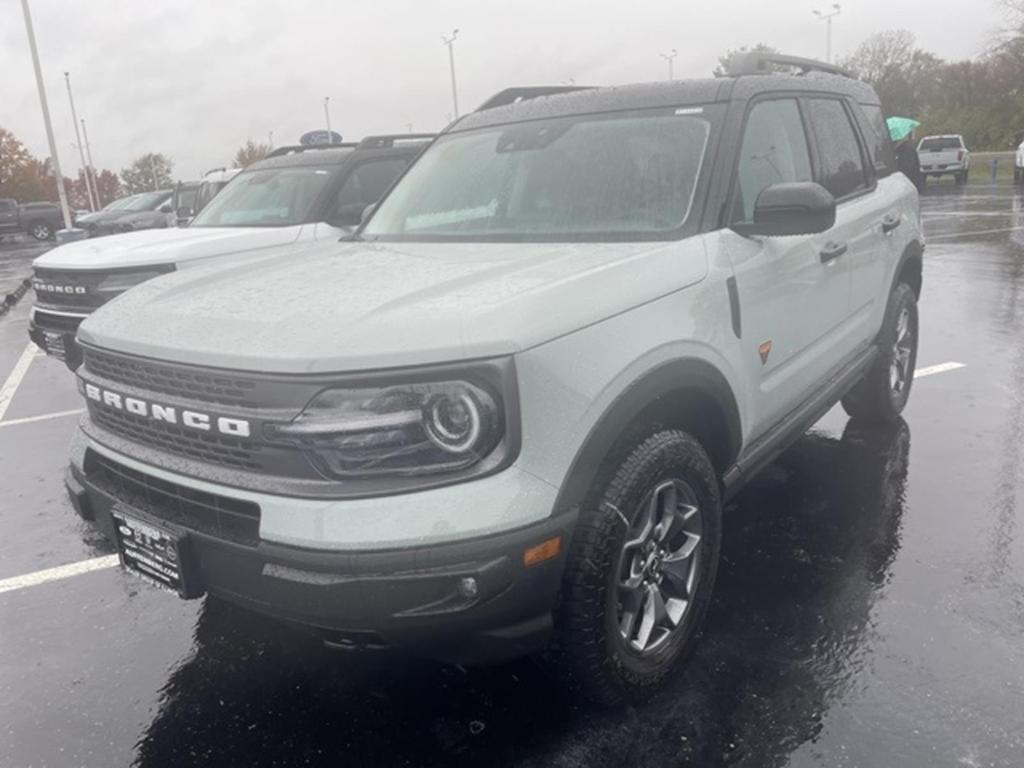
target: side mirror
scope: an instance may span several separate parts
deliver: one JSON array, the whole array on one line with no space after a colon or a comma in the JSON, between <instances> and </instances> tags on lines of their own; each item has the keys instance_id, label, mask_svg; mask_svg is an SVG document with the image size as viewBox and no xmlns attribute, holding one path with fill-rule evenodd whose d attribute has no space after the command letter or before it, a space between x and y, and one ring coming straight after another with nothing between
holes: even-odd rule
<instances>
[{"instance_id":1,"label":"side mirror","mask_svg":"<svg viewBox=\"0 0 1024 768\"><path fill-rule=\"evenodd\" d=\"M159 212L166 214L172 213L174 209L170 203L165 203L158 208Z\"/></svg>"},{"instance_id":2,"label":"side mirror","mask_svg":"<svg viewBox=\"0 0 1024 768\"><path fill-rule=\"evenodd\" d=\"M758 236L778 237L819 234L834 227L836 215L836 201L832 194L819 184L812 182L795 182L772 185L761 191L755 203L753 222L734 223L731 228L743 237Z\"/></svg>"},{"instance_id":3,"label":"side mirror","mask_svg":"<svg viewBox=\"0 0 1024 768\"><path fill-rule=\"evenodd\" d=\"M182 206L177 209L176 214L178 218L185 219L193 217L193 212L191 208L187 206Z\"/></svg>"}]
</instances>

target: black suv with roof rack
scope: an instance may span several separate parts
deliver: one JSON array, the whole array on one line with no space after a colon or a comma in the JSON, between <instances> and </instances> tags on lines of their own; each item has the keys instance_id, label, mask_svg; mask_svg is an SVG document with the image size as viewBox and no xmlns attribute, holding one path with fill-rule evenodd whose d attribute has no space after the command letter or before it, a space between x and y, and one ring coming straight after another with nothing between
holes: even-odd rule
<instances>
[{"instance_id":1,"label":"black suv with roof rack","mask_svg":"<svg viewBox=\"0 0 1024 768\"><path fill-rule=\"evenodd\" d=\"M377 200L433 137L427 133L370 136L354 144L281 147L237 174L185 227L141 231L95 240L79 241L59 246L35 260L33 284L37 297L31 314L29 335L42 350L65 360L73 370L81 360L73 337L80 322L92 311L129 288L151 278L216 257L244 258L268 255L320 242L333 242L357 226L365 209Z\"/></svg>"}]
</instances>

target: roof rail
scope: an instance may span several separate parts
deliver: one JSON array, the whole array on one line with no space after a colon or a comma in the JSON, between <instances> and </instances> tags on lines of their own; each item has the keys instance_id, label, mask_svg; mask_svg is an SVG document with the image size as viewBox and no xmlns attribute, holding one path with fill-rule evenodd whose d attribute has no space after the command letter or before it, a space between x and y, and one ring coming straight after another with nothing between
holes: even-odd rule
<instances>
[{"instance_id":1,"label":"roof rail","mask_svg":"<svg viewBox=\"0 0 1024 768\"><path fill-rule=\"evenodd\" d=\"M589 89L591 86L537 86L533 87L512 87L499 92L491 97L477 108L477 112L507 105L534 98Z\"/></svg>"},{"instance_id":2,"label":"roof rail","mask_svg":"<svg viewBox=\"0 0 1024 768\"><path fill-rule=\"evenodd\" d=\"M276 148L266 155L264 159L305 152L306 151L343 148L353 148L358 145L353 142L345 142L341 143L308 145L287 145Z\"/></svg>"},{"instance_id":3,"label":"roof rail","mask_svg":"<svg viewBox=\"0 0 1024 768\"><path fill-rule=\"evenodd\" d=\"M729 61L728 72L729 76L737 76L763 74L770 74L772 65L797 68L802 75L814 71L851 78L855 77L850 71L839 66L815 60L768 52L753 51L734 54Z\"/></svg>"},{"instance_id":4,"label":"roof rail","mask_svg":"<svg viewBox=\"0 0 1024 768\"><path fill-rule=\"evenodd\" d=\"M432 140L436 138L436 134L430 133L404 133L402 134L385 134L368 136L364 138L356 145L356 149L376 149L393 147L396 143L409 142L420 142Z\"/></svg>"}]
</instances>

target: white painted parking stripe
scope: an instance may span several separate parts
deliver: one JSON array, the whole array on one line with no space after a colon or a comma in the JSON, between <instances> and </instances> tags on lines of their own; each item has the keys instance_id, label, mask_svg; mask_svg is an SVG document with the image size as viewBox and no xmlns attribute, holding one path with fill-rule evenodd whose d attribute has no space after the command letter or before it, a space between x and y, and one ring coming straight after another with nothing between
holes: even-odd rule
<instances>
[{"instance_id":1,"label":"white painted parking stripe","mask_svg":"<svg viewBox=\"0 0 1024 768\"><path fill-rule=\"evenodd\" d=\"M918 378L959 369L965 367L965 364L954 362L949 362L918 369L915 371L914 378Z\"/></svg>"},{"instance_id":2,"label":"white painted parking stripe","mask_svg":"<svg viewBox=\"0 0 1024 768\"><path fill-rule=\"evenodd\" d=\"M26 424L68 416L77 415L85 412L81 409L56 412L34 416L0 421L0 428L22 424Z\"/></svg>"},{"instance_id":3,"label":"white painted parking stripe","mask_svg":"<svg viewBox=\"0 0 1024 768\"><path fill-rule=\"evenodd\" d=\"M0 390L0 420L2 420L8 408L32 361L36 355L36 345L30 342L22 353Z\"/></svg>"},{"instance_id":4,"label":"white painted parking stripe","mask_svg":"<svg viewBox=\"0 0 1024 768\"><path fill-rule=\"evenodd\" d=\"M23 575L0 580L0 593L12 591L35 586L95 571L115 567L120 563L117 555L110 555L64 565Z\"/></svg>"}]
</instances>

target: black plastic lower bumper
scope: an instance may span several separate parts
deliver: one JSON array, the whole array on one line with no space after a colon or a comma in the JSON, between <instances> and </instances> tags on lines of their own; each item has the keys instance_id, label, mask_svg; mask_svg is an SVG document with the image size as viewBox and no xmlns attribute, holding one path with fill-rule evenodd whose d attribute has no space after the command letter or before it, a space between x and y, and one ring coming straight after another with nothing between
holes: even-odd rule
<instances>
[{"instance_id":1,"label":"black plastic lower bumper","mask_svg":"<svg viewBox=\"0 0 1024 768\"><path fill-rule=\"evenodd\" d=\"M31 340L48 355L52 356L64 361L72 371L76 370L82 362L82 352L75 339L75 330L64 328L51 328L42 323L38 322L33 314L29 322L28 334ZM76 327L80 320L75 325Z\"/></svg>"},{"instance_id":2,"label":"black plastic lower bumper","mask_svg":"<svg viewBox=\"0 0 1024 768\"><path fill-rule=\"evenodd\" d=\"M524 528L467 541L382 551L340 552L299 548L262 541L253 546L222 540L194 530L185 531L188 555L192 565L194 593L206 592L260 613L322 629L329 645L346 649L395 649L457 663L487 663L519 657L544 648L551 635L552 615L575 517L569 513ZM65 481L76 511L115 540L111 511L116 503L121 511L127 506L72 466ZM524 565L524 551L556 536L562 537L559 556L531 567ZM147 520L146 511L132 507L131 514Z\"/></svg>"}]
</instances>

